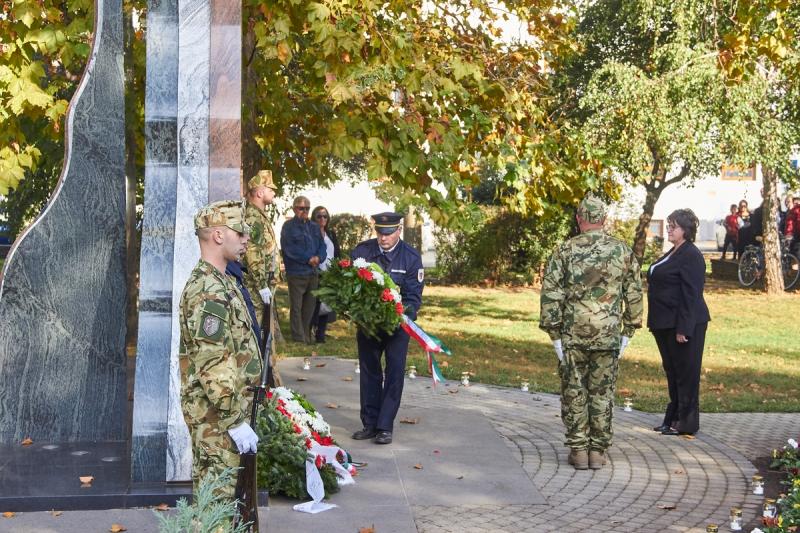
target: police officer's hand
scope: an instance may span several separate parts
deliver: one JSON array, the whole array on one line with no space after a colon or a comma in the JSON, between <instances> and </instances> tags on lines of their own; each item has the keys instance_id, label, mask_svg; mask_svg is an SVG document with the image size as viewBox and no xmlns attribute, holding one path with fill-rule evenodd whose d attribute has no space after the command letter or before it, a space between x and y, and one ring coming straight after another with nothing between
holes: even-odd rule
<instances>
[{"instance_id":1,"label":"police officer's hand","mask_svg":"<svg viewBox=\"0 0 800 533\"><path fill-rule=\"evenodd\" d=\"M682 344L688 342L688 338L685 335L678 333L676 335L676 340L677 342Z\"/></svg>"},{"instance_id":2,"label":"police officer's hand","mask_svg":"<svg viewBox=\"0 0 800 533\"><path fill-rule=\"evenodd\" d=\"M556 340L552 341L556 354L558 358L559 362L563 361L564 356L563 351L561 338Z\"/></svg>"},{"instance_id":3,"label":"police officer's hand","mask_svg":"<svg viewBox=\"0 0 800 533\"><path fill-rule=\"evenodd\" d=\"M259 439L256 433L252 429L249 424L245 422L227 431L236 445L240 454L250 452L256 453L257 449L257 444Z\"/></svg>"}]
</instances>

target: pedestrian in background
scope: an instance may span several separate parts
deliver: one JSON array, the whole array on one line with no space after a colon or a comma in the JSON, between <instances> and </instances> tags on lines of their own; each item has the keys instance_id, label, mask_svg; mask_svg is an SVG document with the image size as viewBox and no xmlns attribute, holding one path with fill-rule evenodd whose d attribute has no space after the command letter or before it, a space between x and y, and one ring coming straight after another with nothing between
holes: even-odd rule
<instances>
[{"instance_id":1,"label":"pedestrian in background","mask_svg":"<svg viewBox=\"0 0 800 533\"><path fill-rule=\"evenodd\" d=\"M253 396L247 389L258 382L262 369L257 338L252 328L252 321L242 295L233 279L224 273L229 262L237 261L246 250L249 229L244 222L244 211L241 201L218 201L203 207L195 217L194 224L200 247L200 260L191 273L182 293L179 306L180 352L182 375L181 404L184 418L190 432L192 448L192 478L195 488L205 475L219 476L226 467L239 468L239 453L256 452L258 437L248 423ZM231 484L220 489L217 496L234 498L235 477Z\"/></svg>"},{"instance_id":2,"label":"pedestrian in background","mask_svg":"<svg viewBox=\"0 0 800 533\"><path fill-rule=\"evenodd\" d=\"M731 204L730 209L730 214L724 219L726 234L723 246L721 259L724 260L728 246L731 245L734 262L738 256L738 251L737 247L739 226L738 225L738 210L736 204Z\"/></svg>"},{"instance_id":3,"label":"pedestrian in background","mask_svg":"<svg viewBox=\"0 0 800 533\"><path fill-rule=\"evenodd\" d=\"M667 219L668 240L674 245L667 253L652 264L648 270L648 316L647 325L654 337L658 346L667 380L669 399L662 424L652 429L666 435L693 434L699 430L699 387L705 336L710 316L703 294L706 265L702 253L694 244L699 221L690 209L680 209L671 213Z\"/></svg>"},{"instance_id":4,"label":"pedestrian in background","mask_svg":"<svg viewBox=\"0 0 800 533\"><path fill-rule=\"evenodd\" d=\"M800 249L800 196L793 196L791 209L787 212L784 233L785 238L789 241L787 249L796 255Z\"/></svg>"},{"instance_id":5,"label":"pedestrian in background","mask_svg":"<svg viewBox=\"0 0 800 533\"><path fill-rule=\"evenodd\" d=\"M549 334L559 361L558 367L562 382L561 412L566 431L565 445L570 448L568 462L577 470L600 469L606 462L606 451L612 444L612 419L618 362L635 330L641 326L643 308L640 267L630 247L603 232L607 209L603 200L588 194L580 203L576 218L581 233L563 243L552 255L546 267L541 294L540 328Z\"/></svg>"},{"instance_id":6,"label":"pedestrian in background","mask_svg":"<svg viewBox=\"0 0 800 533\"><path fill-rule=\"evenodd\" d=\"M312 212L311 219L318 225L326 247L326 257L325 261L321 263L319 267L322 272L326 271L329 267L332 261L340 257L340 248L335 234L329 225L330 219L330 215L327 209L322 206L316 206ZM335 313L329 306L317 298L317 301L312 319L311 328L311 334L316 343L324 343L328 323L332 322L335 318Z\"/></svg>"},{"instance_id":7,"label":"pedestrian in background","mask_svg":"<svg viewBox=\"0 0 800 533\"><path fill-rule=\"evenodd\" d=\"M290 318L291 336L294 341L311 344L310 327L317 298L311 292L318 288L319 278L319 265L326 260L326 248L318 225L309 219L310 201L304 196L297 196L293 202L294 217L286 221L282 227L280 240L287 280L290 304Z\"/></svg>"}]
</instances>

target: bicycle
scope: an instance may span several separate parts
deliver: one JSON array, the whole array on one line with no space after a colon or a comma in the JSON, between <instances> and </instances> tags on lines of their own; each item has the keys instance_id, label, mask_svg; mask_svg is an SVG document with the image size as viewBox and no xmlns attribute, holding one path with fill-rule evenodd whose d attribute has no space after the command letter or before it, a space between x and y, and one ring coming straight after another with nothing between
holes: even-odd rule
<instances>
[{"instance_id":1,"label":"bicycle","mask_svg":"<svg viewBox=\"0 0 800 533\"><path fill-rule=\"evenodd\" d=\"M741 285L745 287L750 287L758 280L763 278L765 267L765 261L763 247L751 244L746 246L740 258L738 268L738 278ZM781 241L781 264L784 281L784 286L785 290L790 290L797 282L800 277L800 260L792 253L787 248L785 244Z\"/></svg>"}]
</instances>

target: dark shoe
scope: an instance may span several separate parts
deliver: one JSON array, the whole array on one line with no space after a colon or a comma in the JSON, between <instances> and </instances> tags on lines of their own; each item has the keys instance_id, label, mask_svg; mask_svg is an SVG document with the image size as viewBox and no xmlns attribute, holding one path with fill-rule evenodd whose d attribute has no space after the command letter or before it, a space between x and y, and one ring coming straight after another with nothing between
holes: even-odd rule
<instances>
[{"instance_id":1,"label":"dark shoe","mask_svg":"<svg viewBox=\"0 0 800 533\"><path fill-rule=\"evenodd\" d=\"M667 427L669 428L662 430L662 435L669 435L673 436L675 435L679 435L680 433L679 431L671 427Z\"/></svg>"},{"instance_id":2,"label":"dark shoe","mask_svg":"<svg viewBox=\"0 0 800 533\"><path fill-rule=\"evenodd\" d=\"M377 435L378 431L374 428L363 427L364 428L352 434L351 438L355 440L365 440L373 438Z\"/></svg>"},{"instance_id":3,"label":"dark shoe","mask_svg":"<svg viewBox=\"0 0 800 533\"><path fill-rule=\"evenodd\" d=\"M670 429L670 426L665 424L653 428L654 431L658 432L662 432L662 433L666 430Z\"/></svg>"},{"instance_id":4,"label":"dark shoe","mask_svg":"<svg viewBox=\"0 0 800 533\"><path fill-rule=\"evenodd\" d=\"M375 437L374 442L377 444L390 444L392 441L392 431L378 431Z\"/></svg>"}]
</instances>

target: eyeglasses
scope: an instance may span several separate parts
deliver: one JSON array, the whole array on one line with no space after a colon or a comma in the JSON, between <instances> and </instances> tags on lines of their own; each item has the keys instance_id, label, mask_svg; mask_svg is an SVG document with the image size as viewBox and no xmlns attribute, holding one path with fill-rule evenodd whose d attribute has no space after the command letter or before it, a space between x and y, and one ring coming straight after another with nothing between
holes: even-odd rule
<instances>
[{"instance_id":1,"label":"eyeglasses","mask_svg":"<svg viewBox=\"0 0 800 533\"><path fill-rule=\"evenodd\" d=\"M293 206L293 209L295 209L299 211L309 211L310 207L308 206Z\"/></svg>"},{"instance_id":2,"label":"eyeglasses","mask_svg":"<svg viewBox=\"0 0 800 533\"><path fill-rule=\"evenodd\" d=\"M317 219L328 219L329 217L329 215L325 214L319 214L314 217Z\"/></svg>"},{"instance_id":3,"label":"eyeglasses","mask_svg":"<svg viewBox=\"0 0 800 533\"><path fill-rule=\"evenodd\" d=\"M669 224L667 227L668 231L673 231L677 229L682 228L678 225L673 224Z\"/></svg>"}]
</instances>

